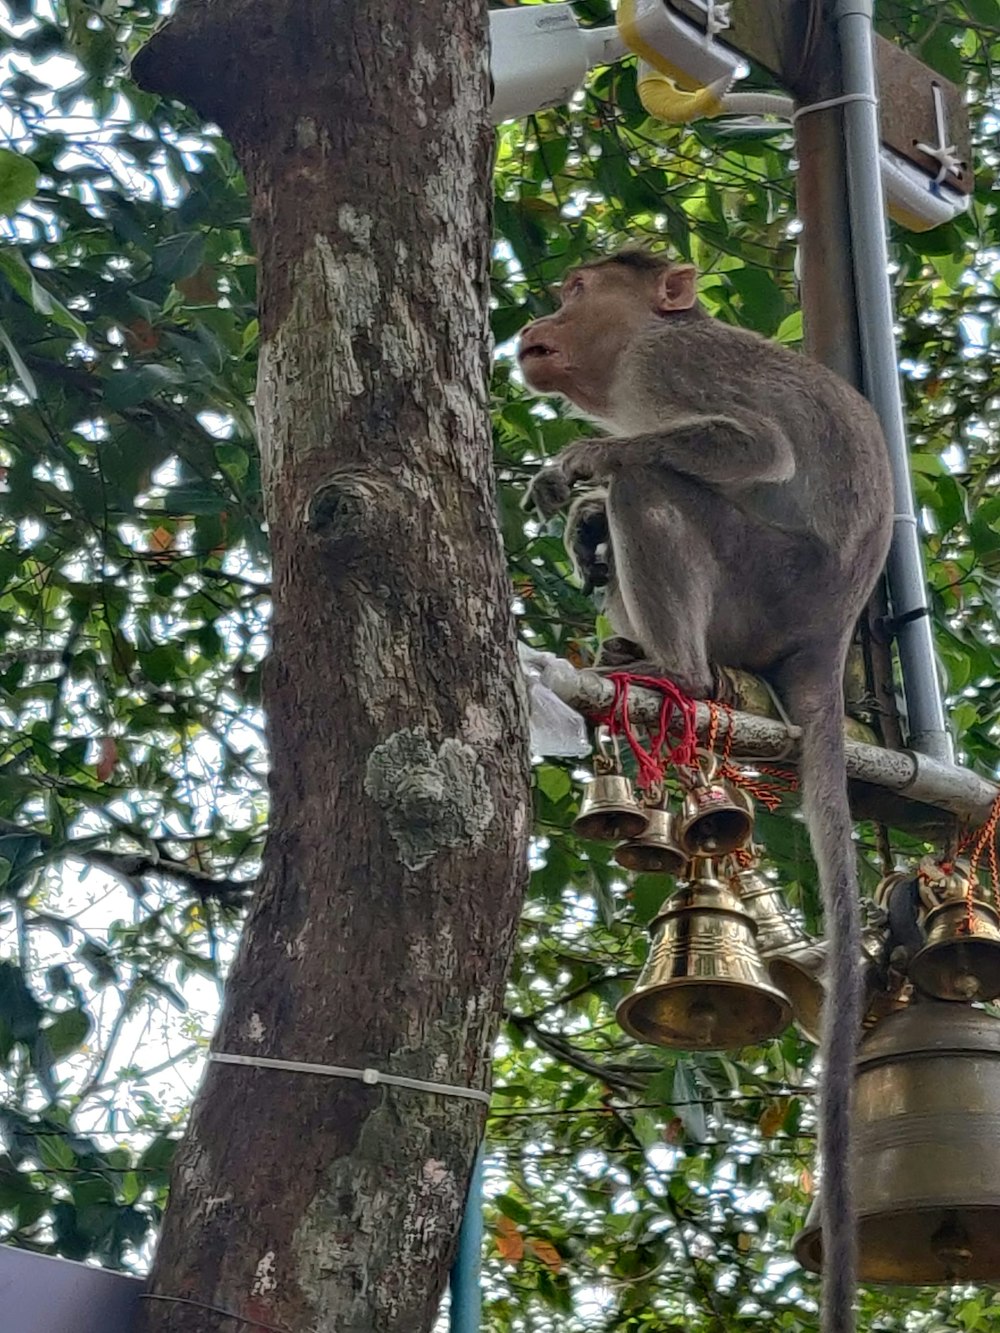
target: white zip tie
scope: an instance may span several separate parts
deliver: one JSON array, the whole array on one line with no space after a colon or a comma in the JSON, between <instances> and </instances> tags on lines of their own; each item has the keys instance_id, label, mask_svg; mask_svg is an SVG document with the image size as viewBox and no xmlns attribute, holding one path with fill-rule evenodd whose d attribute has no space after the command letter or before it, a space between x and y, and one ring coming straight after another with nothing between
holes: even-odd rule
<instances>
[{"instance_id":1,"label":"white zip tie","mask_svg":"<svg viewBox=\"0 0 1000 1333\"><path fill-rule=\"evenodd\" d=\"M947 144L947 120L943 92L939 84L933 83L932 90L934 101L936 126L938 143L936 147L919 142L915 146L919 150L938 162L939 169L931 188L940 186L950 173L958 174L960 167L956 144Z\"/></svg>"},{"instance_id":2,"label":"white zip tie","mask_svg":"<svg viewBox=\"0 0 1000 1333\"><path fill-rule=\"evenodd\" d=\"M877 107L878 99L870 94L861 92L846 94L798 107L792 113L790 118L793 125L800 117L810 113L828 109L856 102L866 102Z\"/></svg>"},{"instance_id":3,"label":"white zip tie","mask_svg":"<svg viewBox=\"0 0 1000 1333\"><path fill-rule=\"evenodd\" d=\"M298 1061L216 1052L209 1052L208 1058L211 1062L308 1074L359 1081L368 1086L383 1084L401 1087L413 1090L479 1101L488 1105L492 1095L484 1090L411 1078L379 1071L373 1068L362 1069Z\"/></svg>"}]
</instances>

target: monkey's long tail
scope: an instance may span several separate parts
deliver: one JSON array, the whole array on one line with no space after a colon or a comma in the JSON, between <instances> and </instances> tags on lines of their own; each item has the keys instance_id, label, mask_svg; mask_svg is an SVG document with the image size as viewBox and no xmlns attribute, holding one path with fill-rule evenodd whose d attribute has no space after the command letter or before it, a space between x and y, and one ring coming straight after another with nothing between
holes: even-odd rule
<instances>
[{"instance_id":1,"label":"monkey's long tail","mask_svg":"<svg viewBox=\"0 0 1000 1333\"><path fill-rule=\"evenodd\" d=\"M824 1333L854 1333L857 1274L857 1235L854 1217L850 1141L855 1059L862 1015L860 906L852 821L847 797L844 735L842 655L833 651L823 663L788 661L777 682L792 721L802 728L800 772L804 811L819 875L828 944L827 994L824 1005L821 1048L822 1066L819 1141L823 1170L821 1182L821 1218L823 1238L823 1263L821 1327Z\"/></svg>"}]
</instances>

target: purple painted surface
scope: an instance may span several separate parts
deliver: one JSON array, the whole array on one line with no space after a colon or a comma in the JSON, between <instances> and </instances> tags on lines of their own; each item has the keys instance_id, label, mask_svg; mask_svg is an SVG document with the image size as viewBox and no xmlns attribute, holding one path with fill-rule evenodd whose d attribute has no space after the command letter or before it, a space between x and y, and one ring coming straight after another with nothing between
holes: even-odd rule
<instances>
[{"instance_id":1,"label":"purple painted surface","mask_svg":"<svg viewBox=\"0 0 1000 1333\"><path fill-rule=\"evenodd\" d=\"M131 1333L138 1297L145 1285L138 1279L58 1258L0 1245L0 1333Z\"/></svg>"}]
</instances>

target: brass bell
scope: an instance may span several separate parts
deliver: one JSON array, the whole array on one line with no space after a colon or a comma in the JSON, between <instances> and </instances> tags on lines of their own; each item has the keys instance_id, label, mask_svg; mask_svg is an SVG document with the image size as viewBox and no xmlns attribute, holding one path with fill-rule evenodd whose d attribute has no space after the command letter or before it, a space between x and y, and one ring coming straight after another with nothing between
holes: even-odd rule
<instances>
[{"instance_id":1,"label":"brass bell","mask_svg":"<svg viewBox=\"0 0 1000 1333\"><path fill-rule=\"evenodd\" d=\"M923 992L938 999L953 1001L992 1000L1000 996L1000 915L993 906L979 898L958 898L941 904L928 912L925 922L926 942L909 964L909 979Z\"/></svg>"},{"instance_id":2,"label":"brass bell","mask_svg":"<svg viewBox=\"0 0 1000 1333\"><path fill-rule=\"evenodd\" d=\"M1000 1155L997 1151L997 1120L1000 1113L1000 1021L983 1010L920 999L884 1019L862 1041L857 1066L854 1123L855 1204L858 1227L860 1281L912 1285L1000 1281ZM796 1258L807 1269L819 1272L822 1262L822 1236L817 1199L794 1246Z\"/></svg>"},{"instance_id":3,"label":"brass bell","mask_svg":"<svg viewBox=\"0 0 1000 1333\"><path fill-rule=\"evenodd\" d=\"M810 1040L819 1041L821 1013L825 990L823 976L826 960L826 944L812 938L795 920L788 908L779 887L753 868L737 872L740 901L757 926L757 945L771 980L790 1000L795 1022Z\"/></svg>"},{"instance_id":4,"label":"brass bell","mask_svg":"<svg viewBox=\"0 0 1000 1333\"><path fill-rule=\"evenodd\" d=\"M811 937L795 920L778 885L771 881L754 866L736 871L734 879L740 902L753 919L757 927L757 943L761 954L779 953L783 949L811 942Z\"/></svg>"},{"instance_id":5,"label":"brass bell","mask_svg":"<svg viewBox=\"0 0 1000 1333\"><path fill-rule=\"evenodd\" d=\"M744 847L752 834L754 819L753 802L745 792L715 777L716 765L714 756L703 756L706 766L686 792L676 827L677 839L692 857L721 857Z\"/></svg>"},{"instance_id":6,"label":"brass bell","mask_svg":"<svg viewBox=\"0 0 1000 1333\"><path fill-rule=\"evenodd\" d=\"M714 867L706 865L701 877L682 886L652 923L650 952L635 988L617 1007L616 1020L629 1035L648 1044L687 1050L734 1049L770 1039L784 1030L791 1018L790 1002L768 979L756 947L754 923L733 892L714 877Z\"/></svg>"},{"instance_id":7,"label":"brass bell","mask_svg":"<svg viewBox=\"0 0 1000 1333\"><path fill-rule=\"evenodd\" d=\"M614 853L614 861L627 869L640 872L679 875L684 871L689 859L686 852L677 842L674 832L674 820L671 813L661 808L649 808L646 812L650 821L642 833L619 846Z\"/></svg>"},{"instance_id":8,"label":"brass bell","mask_svg":"<svg viewBox=\"0 0 1000 1333\"><path fill-rule=\"evenodd\" d=\"M820 1041L822 1009L826 993L827 941L810 936L795 920L788 908L780 889L754 867L737 872L735 877L741 902L757 925L757 943L771 980L790 999L795 1022L806 1037L815 1042ZM875 925L863 929L859 966L862 976L866 1014L877 1000L884 1009L889 1001L879 994L883 989L879 974L884 944L884 931ZM891 1001L893 1008L900 1002L894 995Z\"/></svg>"},{"instance_id":9,"label":"brass bell","mask_svg":"<svg viewBox=\"0 0 1000 1333\"><path fill-rule=\"evenodd\" d=\"M586 789L579 813L573 824L574 831L581 836L594 840L615 842L638 837L649 824L649 814L636 802L630 780L621 774L599 773L591 780Z\"/></svg>"}]
</instances>

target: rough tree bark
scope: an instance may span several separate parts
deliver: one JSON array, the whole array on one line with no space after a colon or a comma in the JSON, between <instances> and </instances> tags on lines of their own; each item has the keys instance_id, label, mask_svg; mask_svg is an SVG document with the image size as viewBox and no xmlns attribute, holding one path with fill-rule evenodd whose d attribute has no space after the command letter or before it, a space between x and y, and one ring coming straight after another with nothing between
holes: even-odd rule
<instances>
[{"instance_id":1,"label":"rough tree bark","mask_svg":"<svg viewBox=\"0 0 1000 1333\"><path fill-rule=\"evenodd\" d=\"M273 648L265 685L272 756L271 821L260 886L230 980L214 1050L390 1071L431 1081L485 1088L526 872L529 800L525 725L493 493L487 405L487 289L489 157L486 0L182 0L179 12L138 57L134 74L145 87L183 98L229 134L247 175L259 261L262 340L257 408L274 567ZM179 1158L140 1333L231 1333L235 1321L204 1306L234 1312L250 1326L302 1333L418 1333L431 1328L450 1262L485 1108L474 1101L315 1076L210 1064Z\"/></svg>"}]
</instances>

